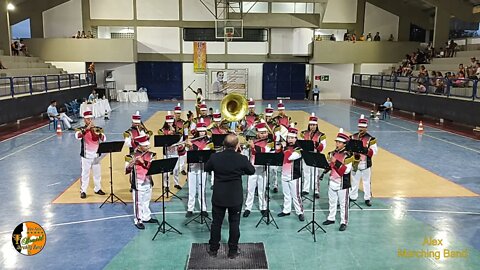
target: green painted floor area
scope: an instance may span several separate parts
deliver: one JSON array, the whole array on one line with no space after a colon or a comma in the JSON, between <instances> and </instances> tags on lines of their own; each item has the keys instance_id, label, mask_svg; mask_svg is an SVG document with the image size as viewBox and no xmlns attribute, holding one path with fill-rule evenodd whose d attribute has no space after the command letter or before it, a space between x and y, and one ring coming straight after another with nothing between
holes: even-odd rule
<instances>
[{"instance_id":1,"label":"green painted floor area","mask_svg":"<svg viewBox=\"0 0 480 270\"><path fill-rule=\"evenodd\" d=\"M297 230L311 220L311 203L305 203L307 221L300 222L295 214L281 218L277 217L283 197L281 191L277 194L273 194L271 204L279 229L263 224L254 228L260 217L259 211L252 212L249 218L241 218L241 242L263 242L266 249L269 269L420 269L480 269L480 252L454 238L449 232L447 227L443 228L441 224L436 228L418 221L404 212L387 209L379 201L374 201L374 206L363 211L354 207L350 212L349 226L345 232L338 231L339 221L332 225L323 226L328 233L317 230L317 242L313 243L313 238L307 230L297 234ZM110 269L185 269L187 262L191 243L207 243L209 238L209 233L205 226L195 223L184 225L187 220L184 215L186 199L182 202L176 199L167 204L167 211L172 213L167 214L167 221L181 231L182 236L174 233L160 234L152 243L152 238L156 231L157 225L148 224L147 229L139 233L105 268ZM321 198L317 206L317 219L320 224L326 219L328 206L326 181L322 181ZM468 258L445 258L443 253L445 249L467 252ZM420 258L398 256L404 249L408 252L417 251L431 251ZM425 238L442 239L442 246L422 245ZM222 234L222 242L228 239L228 224L225 219ZM187 195L187 190L183 189L179 194L184 199ZM152 205L152 211L159 211L160 205ZM434 251L440 253L440 258L436 259ZM209 190L206 198L212 198Z\"/></svg>"}]
</instances>

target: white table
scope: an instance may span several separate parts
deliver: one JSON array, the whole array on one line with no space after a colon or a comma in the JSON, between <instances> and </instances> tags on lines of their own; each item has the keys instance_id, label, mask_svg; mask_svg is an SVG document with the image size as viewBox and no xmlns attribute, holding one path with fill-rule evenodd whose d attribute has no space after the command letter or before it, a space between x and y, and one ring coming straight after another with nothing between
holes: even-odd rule
<instances>
[{"instance_id":1,"label":"white table","mask_svg":"<svg viewBox=\"0 0 480 270\"><path fill-rule=\"evenodd\" d=\"M117 101L122 102L147 102L149 101L148 97L147 92L142 92L130 91L124 92L126 91L118 91L117 94Z\"/></svg>"},{"instance_id":2,"label":"white table","mask_svg":"<svg viewBox=\"0 0 480 270\"><path fill-rule=\"evenodd\" d=\"M83 117L83 113L87 110L91 110L95 118L103 117L105 113L105 112L109 113L111 112L111 108L109 102L105 99L100 99L102 100L98 100L94 103L90 104L88 104L85 102L80 105L80 116Z\"/></svg>"}]
</instances>

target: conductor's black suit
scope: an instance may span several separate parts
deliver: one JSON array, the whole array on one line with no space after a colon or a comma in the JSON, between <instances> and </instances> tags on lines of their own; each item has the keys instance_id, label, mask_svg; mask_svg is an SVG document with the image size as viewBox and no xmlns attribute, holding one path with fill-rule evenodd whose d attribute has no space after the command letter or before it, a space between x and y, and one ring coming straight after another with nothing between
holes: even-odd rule
<instances>
[{"instance_id":1,"label":"conductor's black suit","mask_svg":"<svg viewBox=\"0 0 480 270\"><path fill-rule=\"evenodd\" d=\"M206 172L214 171L214 186L212 198L212 213L213 219L211 228L210 247L210 251L216 252L219 248L219 242L221 238L221 228L226 211L228 208L229 232L229 254L236 254L238 250L238 243L240 236L239 223L240 225L240 214L243 202L243 198L242 175L254 175L255 169L246 156L240 154L231 149L227 149L222 152L216 153L211 156L205 167Z\"/></svg>"}]
</instances>

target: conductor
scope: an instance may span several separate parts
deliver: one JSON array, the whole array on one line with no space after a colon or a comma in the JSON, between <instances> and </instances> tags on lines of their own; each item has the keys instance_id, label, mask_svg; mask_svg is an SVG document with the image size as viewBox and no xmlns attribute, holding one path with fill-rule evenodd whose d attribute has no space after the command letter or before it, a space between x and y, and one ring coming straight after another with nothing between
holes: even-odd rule
<instances>
[{"instance_id":1,"label":"conductor","mask_svg":"<svg viewBox=\"0 0 480 270\"><path fill-rule=\"evenodd\" d=\"M243 201L242 175L254 175L255 169L245 156L235 151L240 148L238 138L235 134L230 134L225 137L223 144L225 150L212 155L204 167L206 172L214 172L215 176L215 185L213 186L212 205L212 213L213 219L211 227L211 234L209 242L210 247L208 253L211 257L216 257L220 246L219 242L221 238L221 229L226 210L228 209L229 233L229 238L228 243L229 247L228 258L233 259L239 255L238 248L238 244L240 236L240 217Z\"/></svg>"}]
</instances>

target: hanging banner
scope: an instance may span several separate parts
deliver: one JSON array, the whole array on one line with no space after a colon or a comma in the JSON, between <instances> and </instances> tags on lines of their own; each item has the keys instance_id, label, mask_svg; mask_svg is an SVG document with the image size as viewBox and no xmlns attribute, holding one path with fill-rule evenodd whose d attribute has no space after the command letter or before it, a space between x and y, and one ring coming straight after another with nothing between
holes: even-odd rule
<instances>
[{"instance_id":1,"label":"hanging banner","mask_svg":"<svg viewBox=\"0 0 480 270\"><path fill-rule=\"evenodd\" d=\"M206 71L207 56L206 53L206 42L198 41L194 41L193 47L194 55L194 72L197 73L205 73Z\"/></svg>"}]
</instances>

